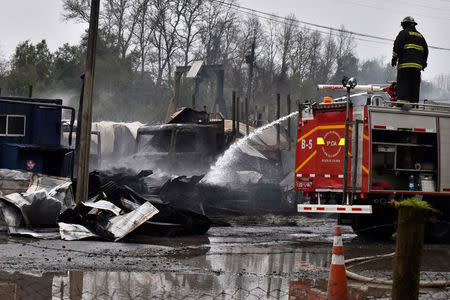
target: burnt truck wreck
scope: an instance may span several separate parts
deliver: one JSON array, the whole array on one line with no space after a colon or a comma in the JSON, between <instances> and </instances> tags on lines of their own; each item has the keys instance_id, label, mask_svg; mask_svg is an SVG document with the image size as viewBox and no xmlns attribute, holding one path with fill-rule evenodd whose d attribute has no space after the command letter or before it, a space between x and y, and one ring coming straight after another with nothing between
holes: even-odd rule
<instances>
[{"instance_id":1,"label":"burnt truck wreck","mask_svg":"<svg viewBox=\"0 0 450 300\"><path fill-rule=\"evenodd\" d=\"M206 172L217 156L224 151L231 141L231 136L225 135L224 124L224 117L220 114L212 114L202 111L196 111L190 108L184 108L170 116L171 120L166 124L140 127L137 132L136 145L137 152L131 159L146 163L146 167L154 168L156 167L170 173L180 174L193 173L202 173Z\"/></svg>"}]
</instances>

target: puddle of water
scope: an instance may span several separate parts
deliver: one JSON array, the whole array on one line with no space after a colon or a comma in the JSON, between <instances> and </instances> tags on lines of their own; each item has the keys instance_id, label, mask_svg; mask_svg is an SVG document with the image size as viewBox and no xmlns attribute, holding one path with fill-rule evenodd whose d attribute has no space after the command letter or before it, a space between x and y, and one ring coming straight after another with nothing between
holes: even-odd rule
<instances>
[{"instance_id":1,"label":"puddle of water","mask_svg":"<svg viewBox=\"0 0 450 300\"><path fill-rule=\"evenodd\" d=\"M52 263L45 266L47 270L59 270L80 268L92 270L81 272L74 271L33 274L0 272L0 299L97 299L303 299L323 299L327 286L328 269L331 261L332 242L326 242L332 234L317 236L317 232L325 230L310 226L311 237L305 236L303 231L293 227L272 227L232 228L224 235L221 229L212 229L210 236L168 239L160 238L151 240L155 245L80 242L70 243L59 241L42 241L3 249L5 256L15 252L25 255L19 258L23 262L20 268L14 265L16 270L43 269L42 257L49 258ZM445 280L448 276L449 248L435 245L424 248L425 266L437 274L427 274L426 280ZM344 245L346 258L384 254L394 251L394 243L368 243L357 240L350 242L350 235ZM349 293L353 299L389 299L390 288L349 281ZM392 272L392 259L384 259L353 266L351 270L359 274L383 279ZM449 299L450 291L446 290L435 290L422 295L420 299ZM57 259L62 255L70 255L72 262L59 264ZM120 250L120 258L110 260L110 256ZM92 258L84 254L91 252L103 254ZM104 270L132 270L136 272L112 272ZM67 253L69 246L74 253ZM161 254L158 250L168 248Z\"/></svg>"},{"instance_id":2,"label":"puddle of water","mask_svg":"<svg viewBox=\"0 0 450 300\"><path fill-rule=\"evenodd\" d=\"M297 300L304 299L317 300L326 299L327 282L323 279L314 280L308 279L289 280L284 278L270 277L261 278L249 276L244 274L240 275L221 274L217 275L161 273L157 274L146 272L104 272L95 271L91 272L69 271L70 272L37 274L10 273L0 272L0 299L139 299L284 299ZM350 286L349 291L350 299L366 299L369 295L377 297L385 296L387 292L385 288Z\"/></svg>"}]
</instances>

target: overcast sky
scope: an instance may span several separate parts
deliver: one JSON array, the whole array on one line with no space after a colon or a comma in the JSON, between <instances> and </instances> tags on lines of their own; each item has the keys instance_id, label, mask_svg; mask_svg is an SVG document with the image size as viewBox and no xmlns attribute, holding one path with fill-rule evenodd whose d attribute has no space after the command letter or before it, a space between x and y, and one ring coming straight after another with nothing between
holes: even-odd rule
<instances>
[{"instance_id":1,"label":"overcast sky","mask_svg":"<svg viewBox=\"0 0 450 300\"><path fill-rule=\"evenodd\" d=\"M379 0L373 1L365 0L256 0L240 0L241 5L285 16L291 13L295 14L299 20L322 25L339 28L342 24L350 31L394 39L401 29L400 22L405 16L412 15L418 24L417 30L423 34L427 41L428 45L450 48L450 34L448 29L450 25L450 0ZM392 43L381 41L374 42L357 40L357 55L361 58L383 58L386 63L390 61L392 53ZM436 75L442 73L450 74L450 51L435 50L430 49L428 68L422 73L424 79L431 79Z\"/></svg>"},{"instance_id":2,"label":"overcast sky","mask_svg":"<svg viewBox=\"0 0 450 300\"><path fill-rule=\"evenodd\" d=\"M409 15L413 16L418 24L417 28L425 37L429 45L450 48L450 0L379 0L375 1L365 0L242 0L238 2L243 6L285 16L293 12L299 20L337 28L343 25L351 31L394 39L401 27L400 22L404 17ZM34 44L45 38L52 52L64 43L75 44L79 42L81 34L86 30L88 24L79 24L72 22L65 22L62 18L62 0L0 0L0 10L3 14L0 22L2 37L0 41L0 53L5 57L10 57L18 43L30 39ZM386 63L390 61L392 46L391 42L357 40L357 47L356 52L359 58L382 58ZM441 73L450 73L450 51L435 50L431 49L427 68L422 77L428 80Z\"/></svg>"}]
</instances>

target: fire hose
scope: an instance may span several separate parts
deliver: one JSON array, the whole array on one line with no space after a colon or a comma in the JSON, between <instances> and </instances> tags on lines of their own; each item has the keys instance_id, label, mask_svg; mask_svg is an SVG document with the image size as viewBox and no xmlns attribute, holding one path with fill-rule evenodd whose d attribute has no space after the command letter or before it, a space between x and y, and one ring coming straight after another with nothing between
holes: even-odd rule
<instances>
[{"instance_id":1,"label":"fire hose","mask_svg":"<svg viewBox=\"0 0 450 300\"><path fill-rule=\"evenodd\" d=\"M346 274L348 278L359 281L370 283L380 284L387 285L392 285L394 281L390 280L382 280L368 277L357 274L350 271L346 270ZM395 255L395 252L387 254L363 257L354 258L345 260L345 265L350 264L356 262L372 260L387 257L391 257ZM442 281L420 281L419 285L423 288L432 288L445 287L450 286L450 280L446 280Z\"/></svg>"}]
</instances>

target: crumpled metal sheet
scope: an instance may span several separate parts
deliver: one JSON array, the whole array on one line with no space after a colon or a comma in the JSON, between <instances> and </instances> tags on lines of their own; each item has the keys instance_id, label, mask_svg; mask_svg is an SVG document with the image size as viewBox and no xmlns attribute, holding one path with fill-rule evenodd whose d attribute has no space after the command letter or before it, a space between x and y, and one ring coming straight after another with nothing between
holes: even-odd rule
<instances>
[{"instance_id":1,"label":"crumpled metal sheet","mask_svg":"<svg viewBox=\"0 0 450 300\"><path fill-rule=\"evenodd\" d=\"M72 224L61 222L58 223L59 229L59 234L62 240L79 240L94 237L100 237L82 225L78 224Z\"/></svg>"},{"instance_id":2,"label":"crumpled metal sheet","mask_svg":"<svg viewBox=\"0 0 450 300\"><path fill-rule=\"evenodd\" d=\"M30 187L26 193L15 193L0 197L4 200L12 204L20 210L26 225L30 227L35 227L56 226L56 217L64 210L75 206L71 189L71 184L70 180L68 180L50 189L50 184L37 190L37 187ZM52 182L55 184L60 183L60 180ZM31 190L33 192L27 192Z\"/></svg>"},{"instance_id":3,"label":"crumpled metal sheet","mask_svg":"<svg viewBox=\"0 0 450 300\"><path fill-rule=\"evenodd\" d=\"M88 201L81 203L85 206L90 207L94 209L98 209L107 210L118 216L122 210L118 207L112 203L108 201L103 200L98 200L100 201Z\"/></svg>"},{"instance_id":4,"label":"crumpled metal sheet","mask_svg":"<svg viewBox=\"0 0 450 300\"><path fill-rule=\"evenodd\" d=\"M251 183L256 184L261 179L263 175L261 173L254 171L237 171L236 173L238 182L241 184L247 184Z\"/></svg>"},{"instance_id":5,"label":"crumpled metal sheet","mask_svg":"<svg viewBox=\"0 0 450 300\"><path fill-rule=\"evenodd\" d=\"M25 235L43 238L49 238L57 236L54 232L45 232L33 230L33 228L41 227L56 227L56 218L64 209L75 207L70 179L66 178L49 177L44 175L15 170L0 169L0 181L4 183L0 188L3 188L3 194L0 198L0 222L2 226L2 230L7 230L9 234ZM15 191L20 191L5 195L4 191ZM26 183L27 188L24 187Z\"/></svg>"},{"instance_id":6,"label":"crumpled metal sheet","mask_svg":"<svg viewBox=\"0 0 450 300\"><path fill-rule=\"evenodd\" d=\"M263 154L248 143L244 143L240 148L241 151L247 155L267 160L269 159L265 156Z\"/></svg>"},{"instance_id":7,"label":"crumpled metal sheet","mask_svg":"<svg viewBox=\"0 0 450 300\"><path fill-rule=\"evenodd\" d=\"M111 217L107 222L105 227L102 228L112 234L114 241L118 241L141 225L159 212L151 203L147 202L137 207L135 210L128 213ZM93 237L102 237L108 239L112 238L107 234L101 233L101 230L97 234L88 228L82 225L63 222L59 222L60 235L63 240L78 240ZM92 207L98 210L103 210L113 212L121 209L108 201L100 200L100 201L88 203L87 207ZM104 203L98 203L102 201Z\"/></svg>"},{"instance_id":8,"label":"crumpled metal sheet","mask_svg":"<svg viewBox=\"0 0 450 300\"><path fill-rule=\"evenodd\" d=\"M0 214L1 231L10 234L15 234L20 227L23 222L23 218L19 209L13 205L6 201L0 201ZM3 198L0 196L0 200Z\"/></svg>"},{"instance_id":9,"label":"crumpled metal sheet","mask_svg":"<svg viewBox=\"0 0 450 300\"><path fill-rule=\"evenodd\" d=\"M56 239L60 238L60 234L57 229L56 229L52 231L42 231L44 232L23 228L17 228L17 229L14 234L17 235L26 236L30 236L35 238L44 239Z\"/></svg>"},{"instance_id":10,"label":"crumpled metal sheet","mask_svg":"<svg viewBox=\"0 0 450 300\"><path fill-rule=\"evenodd\" d=\"M283 191L287 191L292 190L294 189L294 185L295 177L294 171L291 171L280 183L281 188L282 186Z\"/></svg>"},{"instance_id":11,"label":"crumpled metal sheet","mask_svg":"<svg viewBox=\"0 0 450 300\"><path fill-rule=\"evenodd\" d=\"M140 206L135 210L126 214L117 216L110 219L108 225L106 229L114 235L115 239L114 241L118 241L132 231L159 212L151 203L147 202Z\"/></svg>"},{"instance_id":12,"label":"crumpled metal sheet","mask_svg":"<svg viewBox=\"0 0 450 300\"><path fill-rule=\"evenodd\" d=\"M30 184L30 178L32 173L16 170L0 169L0 195L5 195L16 192L25 192Z\"/></svg>"}]
</instances>

